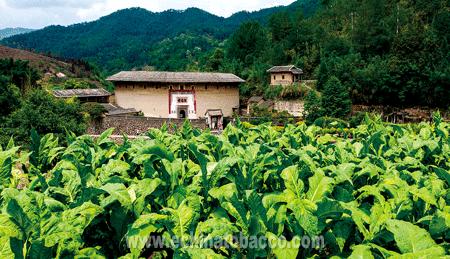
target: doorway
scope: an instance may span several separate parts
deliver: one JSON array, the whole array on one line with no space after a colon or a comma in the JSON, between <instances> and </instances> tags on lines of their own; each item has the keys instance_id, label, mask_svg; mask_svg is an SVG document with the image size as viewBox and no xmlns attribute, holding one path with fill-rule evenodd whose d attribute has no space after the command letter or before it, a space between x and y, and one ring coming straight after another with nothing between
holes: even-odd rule
<instances>
[{"instance_id":1,"label":"doorway","mask_svg":"<svg viewBox=\"0 0 450 259\"><path fill-rule=\"evenodd\" d=\"M177 109L177 114L179 119L184 119L188 117L188 112L187 114L188 108L187 106L178 106Z\"/></svg>"}]
</instances>

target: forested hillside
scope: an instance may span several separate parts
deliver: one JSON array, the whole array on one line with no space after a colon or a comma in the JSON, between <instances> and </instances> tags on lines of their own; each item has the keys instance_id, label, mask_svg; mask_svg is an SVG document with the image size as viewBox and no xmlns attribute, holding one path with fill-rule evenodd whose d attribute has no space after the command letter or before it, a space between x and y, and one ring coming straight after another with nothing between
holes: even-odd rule
<instances>
[{"instance_id":1,"label":"forested hillside","mask_svg":"<svg viewBox=\"0 0 450 259\"><path fill-rule=\"evenodd\" d=\"M224 41L243 22L251 20L266 22L270 15L278 11L288 9L297 9L303 2L315 4L315 0L302 0L287 7L277 7L266 9L256 12L240 12L228 18L216 16L196 8L190 8L184 11L170 10L158 13L151 12L140 8L136 8L121 10L93 22L77 24L70 26L52 26L24 35L20 35L3 40L1 43L15 48L32 49L39 52L49 53L66 58L84 59L102 67L105 71L112 72L139 66L147 65L159 67L160 58L154 59L151 52L155 47L165 44L164 40L179 36L184 32L200 38L207 37L213 38L218 41ZM313 10L315 5L308 4L307 10ZM213 46L207 45L202 51L208 50ZM169 63L163 63L161 67L165 66ZM182 59L188 58L184 55Z\"/></svg>"},{"instance_id":2,"label":"forested hillside","mask_svg":"<svg viewBox=\"0 0 450 259\"><path fill-rule=\"evenodd\" d=\"M322 91L327 81L339 82L343 89L347 89L353 104L388 105L404 107L417 105L448 108L450 92L450 28L450 14L448 0L420 0L414 1L390 0L303 0L295 2L289 6L266 9L253 13L241 12L225 19L194 8L183 11L170 11L154 13L141 9L129 9L116 12L97 21L65 27L55 26L27 34L4 39L2 43L13 46L47 52L66 57L82 58L100 66L108 74L121 70L136 68L143 69L206 71L221 71L235 73L248 81L241 88L241 95L263 94L267 97L274 97L280 89L267 87L268 77L265 71L273 65L295 64L304 70L306 79L318 79L317 90Z\"/></svg>"},{"instance_id":3,"label":"forested hillside","mask_svg":"<svg viewBox=\"0 0 450 259\"><path fill-rule=\"evenodd\" d=\"M245 23L232 35L223 49L224 57L218 66L225 70L237 73L247 81L248 85L242 89L244 94L249 93L255 94L270 93L275 89L267 87L268 79L265 70L273 65L294 64L303 69L307 78L318 79L318 90L322 91L325 83L335 76L349 92L354 104L375 104L401 106L411 106L416 105L449 107L450 85L449 47L450 37L450 16L448 0L417 1L367 0L331 0L322 2L321 6L313 16L305 18L302 13L289 11L281 12L273 15L266 26L256 23ZM213 50L209 60L214 60L218 50ZM207 62L199 67L209 67Z\"/></svg>"},{"instance_id":4,"label":"forested hillside","mask_svg":"<svg viewBox=\"0 0 450 259\"><path fill-rule=\"evenodd\" d=\"M76 100L55 99L51 94L51 89L96 88L102 87L110 89L111 85L103 79L98 70L82 60L62 60L26 51L0 46L0 147L6 145L12 137L18 143L25 143L29 141L30 130L35 129L38 133L52 132L58 134L64 133L69 129L77 134L83 134L86 128L86 123L103 111L100 106L90 103L81 104Z\"/></svg>"}]
</instances>

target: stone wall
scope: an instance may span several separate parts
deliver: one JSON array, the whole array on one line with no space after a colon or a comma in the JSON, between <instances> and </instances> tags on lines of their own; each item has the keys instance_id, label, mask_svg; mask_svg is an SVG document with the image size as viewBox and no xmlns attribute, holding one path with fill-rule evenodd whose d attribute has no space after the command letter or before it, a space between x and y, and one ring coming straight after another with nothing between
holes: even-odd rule
<instances>
[{"instance_id":1,"label":"stone wall","mask_svg":"<svg viewBox=\"0 0 450 259\"><path fill-rule=\"evenodd\" d=\"M280 112L285 111L295 117L301 117L303 116L304 108L304 101L299 100L285 101L279 100L281 101L275 101L274 105L274 109Z\"/></svg>"},{"instance_id":2,"label":"stone wall","mask_svg":"<svg viewBox=\"0 0 450 259\"><path fill-rule=\"evenodd\" d=\"M135 116L107 116L100 121L91 123L87 133L91 135L98 135L110 128L115 128L114 135L121 135L123 134L133 136L145 134L149 129L154 128L160 128L165 123L169 125L175 125L179 128L185 121L181 119L171 119L155 118ZM207 127L206 121L203 119L199 119L197 120L192 120L190 121L193 127L202 129L206 129Z\"/></svg>"}]
</instances>

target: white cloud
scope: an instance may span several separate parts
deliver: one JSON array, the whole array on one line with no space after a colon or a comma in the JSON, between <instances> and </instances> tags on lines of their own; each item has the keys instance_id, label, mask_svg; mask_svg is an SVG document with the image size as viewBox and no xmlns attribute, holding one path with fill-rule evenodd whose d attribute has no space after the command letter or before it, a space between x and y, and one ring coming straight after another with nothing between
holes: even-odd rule
<instances>
[{"instance_id":1,"label":"white cloud","mask_svg":"<svg viewBox=\"0 0 450 259\"><path fill-rule=\"evenodd\" d=\"M94 0L96 1L90 0L5 0L6 4L11 7L16 8L25 8L23 9L32 8L56 8L60 7L81 8L87 8L98 2L103 2L107 0Z\"/></svg>"},{"instance_id":2,"label":"white cloud","mask_svg":"<svg viewBox=\"0 0 450 259\"><path fill-rule=\"evenodd\" d=\"M38 28L53 24L67 25L80 22L94 20L118 10L131 7L141 7L151 11L158 12L170 9L177 9L182 10L191 7L197 7L217 15L227 17L236 12L244 10L251 11L255 11L264 8L281 5L286 5L291 3L295 0L228 0L224 1L214 0L142 0L0 0L0 28L7 27L23 27Z\"/></svg>"}]
</instances>

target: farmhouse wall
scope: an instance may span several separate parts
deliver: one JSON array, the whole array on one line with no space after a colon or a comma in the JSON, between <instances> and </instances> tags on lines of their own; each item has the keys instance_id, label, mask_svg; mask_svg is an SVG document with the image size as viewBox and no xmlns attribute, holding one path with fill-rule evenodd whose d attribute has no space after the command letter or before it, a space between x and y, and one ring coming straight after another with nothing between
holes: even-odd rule
<instances>
[{"instance_id":1,"label":"farmhouse wall","mask_svg":"<svg viewBox=\"0 0 450 259\"><path fill-rule=\"evenodd\" d=\"M166 88L146 87L138 85L123 85L125 86L116 87L115 92L115 97L117 105L123 108L134 108L138 111L142 111L146 117L163 118L167 118L169 113L168 94L168 89Z\"/></svg>"},{"instance_id":2,"label":"farmhouse wall","mask_svg":"<svg viewBox=\"0 0 450 259\"><path fill-rule=\"evenodd\" d=\"M125 108L134 108L138 111L142 111L145 117L162 118L169 118L169 85L163 85L131 84L121 83L116 86L115 95L115 100L118 106ZM239 89L235 86L207 84L209 85L200 84L202 85L194 85L182 86L186 90L193 89L195 92L196 106L196 113L198 118L204 118L205 114L208 109L221 109L225 117L231 117L233 113L233 109L239 107ZM179 85L171 85L175 91L181 88Z\"/></svg>"},{"instance_id":3,"label":"farmhouse wall","mask_svg":"<svg viewBox=\"0 0 450 259\"><path fill-rule=\"evenodd\" d=\"M221 109L223 113L224 117L232 117L233 113L233 108L239 108L239 91L238 87L232 86L220 86L222 87L214 86L209 86L206 90L205 87L197 87L195 91L196 91L197 104L197 115L200 117L205 117L205 114L208 109Z\"/></svg>"},{"instance_id":4,"label":"farmhouse wall","mask_svg":"<svg viewBox=\"0 0 450 259\"><path fill-rule=\"evenodd\" d=\"M284 72L280 73L272 73L271 76L271 85L280 85L284 86L286 85L290 85L294 83L294 74L293 74L289 72ZM283 77L284 75L284 79Z\"/></svg>"}]
</instances>

